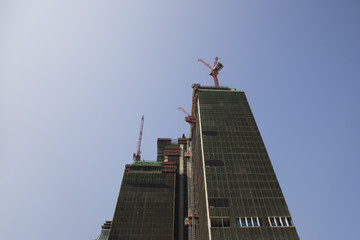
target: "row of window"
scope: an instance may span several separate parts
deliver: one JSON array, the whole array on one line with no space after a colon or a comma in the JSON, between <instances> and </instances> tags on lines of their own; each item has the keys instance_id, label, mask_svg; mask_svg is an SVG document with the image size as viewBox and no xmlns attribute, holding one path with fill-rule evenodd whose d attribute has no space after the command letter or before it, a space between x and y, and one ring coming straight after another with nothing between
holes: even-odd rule
<instances>
[{"instance_id":1,"label":"row of window","mask_svg":"<svg viewBox=\"0 0 360 240\"><path fill-rule=\"evenodd\" d=\"M230 218L211 218L211 227L230 227Z\"/></svg>"},{"instance_id":2,"label":"row of window","mask_svg":"<svg viewBox=\"0 0 360 240\"><path fill-rule=\"evenodd\" d=\"M264 148L264 146L263 142L254 142L236 141L229 142L221 141L212 141L208 140L204 142L204 148L207 149L226 149L229 151L232 149L240 148L244 149L245 148Z\"/></svg>"},{"instance_id":3,"label":"row of window","mask_svg":"<svg viewBox=\"0 0 360 240\"><path fill-rule=\"evenodd\" d=\"M251 127L248 127L241 129L237 131L230 132L221 130L219 131L223 134L218 138L215 138L216 140L225 139L230 142L233 141L239 141L240 138L247 137L259 137L260 135L257 127L255 126ZM218 133L218 131L204 131L202 132L204 137L213 136L219 136Z\"/></svg>"},{"instance_id":4,"label":"row of window","mask_svg":"<svg viewBox=\"0 0 360 240\"><path fill-rule=\"evenodd\" d=\"M204 153L205 155L205 159L218 159L222 160L224 159L231 160L235 160L243 165L244 164L248 165L249 166L257 166L261 167L262 166L269 167L269 158L267 154L251 154L247 153L245 154L237 153L231 152L233 153L223 153L219 154L211 153Z\"/></svg>"},{"instance_id":5,"label":"row of window","mask_svg":"<svg viewBox=\"0 0 360 240\"><path fill-rule=\"evenodd\" d=\"M289 227L293 226L292 221L290 217L269 217L268 220L269 220L270 226L275 227Z\"/></svg>"},{"instance_id":6,"label":"row of window","mask_svg":"<svg viewBox=\"0 0 360 240\"><path fill-rule=\"evenodd\" d=\"M264 226L262 219L258 217L240 217L235 219L236 223L238 227L257 227ZM271 227L293 227L293 223L292 222L291 217L287 217L283 216L284 217L268 217L267 220L268 220ZM212 217L211 220L211 227L230 227L230 218L228 217Z\"/></svg>"},{"instance_id":7,"label":"row of window","mask_svg":"<svg viewBox=\"0 0 360 240\"><path fill-rule=\"evenodd\" d=\"M248 154L265 154L267 153L265 148L263 147L257 147L255 148L204 148L204 152L207 154L229 154L233 153Z\"/></svg>"},{"instance_id":8,"label":"row of window","mask_svg":"<svg viewBox=\"0 0 360 240\"><path fill-rule=\"evenodd\" d=\"M242 217L240 218L236 218L236 220L237 226L242 227L256 227L260 226L259 218L257 217Z\"/></svg>"},{"instance_id":9,"label":"row of window","mask_svg":"<svg viewBox=\"0 0 360 240\"><path fill-rule=\"evenodd\" d=\"M262 166L257 166L253 161L245 162L244 160L240 159L231 159L229 160L224 160L230 164L242 169L246 167L251 167L251 169L247 171L250 172L255 172L256 174L263 173L261 174L268 173L273 173L273 169L268 165ZM208 167L220 167L224 166L224 161L220 160L216 160L212 159L213 160L205 160L205 166ZM241 163L236 163L238 161ZM131 168L132 170L134 169L132 168ZM264 160L267 161L269 160Z\"/></svg>"},{"instance_id":10,"label":"row of window","mask_svg":"<svg viewBox=\"0 0 360 240\"><path fill-rule=\"evenodd\" d=\"M234 144L249 143L263 143L261 136L236 136L238 137L233 137L231 142L225 142L217 138L208 139L204 144L208 144L213 146L217 146L224 147ZM221 132L223 131L221 130L220 130ZM209 145L204 145L207 146Z\"/></svg>"}]
</instances>

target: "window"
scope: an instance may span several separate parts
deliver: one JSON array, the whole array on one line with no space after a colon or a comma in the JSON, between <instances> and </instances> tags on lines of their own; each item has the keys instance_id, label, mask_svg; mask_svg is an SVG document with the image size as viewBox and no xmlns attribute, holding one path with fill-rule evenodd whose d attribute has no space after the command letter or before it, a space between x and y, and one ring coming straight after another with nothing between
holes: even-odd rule
<instances>
[{"instance_id":1,"label":"window","mask_svg":"<svg viewBox=\"0 0 360 240\"><path fill-rule=\"evenodd\" d=\"M288 217L286 218L289 225L289 226L293 226L292 221L290 217Z\"/></svg>"},{"instance_id":2,"label":"window","mask_svg":"<svg viewBox=\"0 0 360 240\"><path fill-rule=\"evenodd\" d=\"M247 226L252 227L253 226L252 221L252 219L251 218L247 218Z\"/></svg>"},{"instance_id":3,"label":"window","mask_svg":"<svg viewBox=\"0 0 360 240\"><path fill-rule=\"evenodd\" d=\"M208 199L209 207L212 208L220 208L229 207L229 200L225 198L210 198Z\"/></svg>"},{"instance_id":4,"label":"window","mask_svg":"<svg viewBox=\"0 0 360 240\"><path fill-rule=\"evenodd\" d=\"M211 218L211 227L230 227L230 218L224 218L218 217L220 218Z\"/></svg>"},{"instance_id":5,"label":"window","mask_svg":"<svg viewBox=\"0 0 360 240\"><path fill-rule=\"evenodd\" d=\"M240 217L235 219L238 226L241 227L259 227L260 225L258 217Z\"/></svg>"},{"instance_id":6,"label":"window","mask_svg":"<svg viewBox=\"0 0 360 240\"><path fill-rule=\"evenodd\" d=\"M242 226L247 226L246 223L246 218L241 218L241 222Z\"/></svg>"},{"instance_id":7,"label":"window","mask_svg":"<svg viewBox=\"0 0 360 240\"><path fill-rule=\"evenodd\" d=\"M276 218L271 218L273 217L269 218L270 224L272 226L276 226L275 219Z\"/></svg>"},{"instance_id":8,"label":"window","mask_svg":"<svg viewBox=\"0 0 360 240\"><path fill-rule=\"evenodd\" d=\"M216 131L202 131L203 136L218 136L218 132Z\"/></svg>"},{"instance_id":9,"label":"window","mask_svg":"<svg viewBox=\"0 0 360 240\"><path fill-rule=\"evenodd\" d=\"M291 227L293 226L292 222L291 217L268 217L268 218L270 225L270 226L275 227Z\"/></svg>"},{"instance_id":10,"label":"window","mask_svg":"<svg viewBox=\"0 0 360 240\"><path fill-rule=\"evenodd\" d=\"M224 166L224 165L223 161L219 160L205 160L205 166L208 167L219 167Z\"/></svg>"},{"instance_id":11,"label":"window","mask_svg":"<svg viewBox=\"0 0 360 240\"><path fill-rule=\"evenodd\" d=\"M279 217L275 217L275 221L277 226L281 226L280 220Z\"/></svg>"}]
</instances>

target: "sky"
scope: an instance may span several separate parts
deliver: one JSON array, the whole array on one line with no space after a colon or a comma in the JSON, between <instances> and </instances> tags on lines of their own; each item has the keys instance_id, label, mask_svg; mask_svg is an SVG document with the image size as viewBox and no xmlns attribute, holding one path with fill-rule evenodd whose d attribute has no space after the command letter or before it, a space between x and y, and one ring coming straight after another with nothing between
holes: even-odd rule
<instances>
[{"instance_id":1,"label":"sky","mask_svg":"<svg viewBox=\"0 0 360 240\"><path fill-rule=\"evenodd\" d=\"M189 126L184 120L185 114L177 109L181 106L189 112L191 107L191 84L213 85L208 69L196 60L202 58L211 65L216 55L224 66L219 75L219 84L245 91L271 160L300 238L319 240L356 239L360 209L359 141L360 129L360 2L356 0L322 0L192 1L80 0L76 1L0 0L0 230L2 239L50 239L54 240L75 239L91 240L97 237L104 221L112 219L125 165L132 162L132 156L136 149L141 117L145 116L141 158L154 161L156 157L156 138L161 137L177 138L189 134Z\"/></svg>"}]
</instances>

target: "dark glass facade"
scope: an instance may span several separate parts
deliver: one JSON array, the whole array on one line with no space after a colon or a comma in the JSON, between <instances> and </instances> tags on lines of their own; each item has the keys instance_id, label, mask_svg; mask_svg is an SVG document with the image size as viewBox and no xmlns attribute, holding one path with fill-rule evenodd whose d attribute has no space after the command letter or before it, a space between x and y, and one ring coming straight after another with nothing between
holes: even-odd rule
<instances>
[{"instance_id":1,"label":"dark glass facade","mask_svg":"<svg viewBox=\"0 0 360 240\"><path fill-rule=\"evenodd\" d=\"M115 212L110 233L109 240L128 239L147 239L151 240L160 239L173 239L174 233L174 225L175 193L176 176L175 172L161 172L162 167L161 163L157 164L151 163L144 164L140 162L127 167L125 171Z\"/></svg>"},{"instance_id":2,"label":"dark glass facade","mask_svg":"<svg viewBox=\"0 0 360 240\"><path fill-rule=\"evenodd\" d=\"M191 120L191 137L173 140L169 138L159 138L157 144L157 159L152 162L136 161L132 164L127 164L125 170L108 240L128 239L161 240L183 240L258 239L295 240L299 239L289 211L259 131L244 92L224 87L203 87L193 84L193 106Z\"/></svg>"},{"instance_id":3,"label":"dark glass facade","mask_svg":"<svg viewBox=\"0 0 360 240\"><path fill-rule=\"evenodd\" d=\"M151 240L170 240L187 239L187 228L184 224L184 219L186 215L187 205L187 176L186 178L187 165L184 154L189 140L183 137L175 141L168 138L158 139L158 152L157 161L136 161L132 164L126 164L125 170L116 207L109 236L109 240L138 240L142 239Z\"/></svg>"},{"instance_id":4,"label":"dark glass facade","mask_svg":"<svg viewBox=\"0 0 360 240\"><path fill-rule=\"evenodd\" d=\"M244 92L223 88L206 88L198 87L194 92L197 96L197 102L195 106L196 123L194 127L192 140L193 152L193 170L195 198L195 208L199 209L200 220L196 230L196 239L299 239L284 198L254 118Z\"/></svg>"}]
</instances>

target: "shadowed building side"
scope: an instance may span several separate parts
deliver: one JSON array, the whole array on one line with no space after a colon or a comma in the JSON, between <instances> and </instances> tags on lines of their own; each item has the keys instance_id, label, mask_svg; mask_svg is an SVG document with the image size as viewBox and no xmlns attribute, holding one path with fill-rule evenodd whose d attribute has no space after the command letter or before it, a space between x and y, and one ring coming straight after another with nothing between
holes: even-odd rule
<instances>
[{"instance_id":1,"label":"shadowed building side","mask_svg":"<svg viewBox=\"0 0 360 240\"><path fill-rule=\"evenodd\" d=\"M115 211L109 238L109 240L136 239L174 239L175 183L176 185L176 178L175 167L173 172L169 172L163 167L161 162L135 162L134 164L126 166Z\"/></svg>"},{"instance_id":2,"label":"shadowed building side","mask_svg":"<svg viewBox=\"0 0 360 240\"><path fill-rule=\"evenodd\" d=\"M175 141L168 138L160 138L158 141L158 156L157 161L136 161L131 164L126 165L122 182L109 236L109 240L136 239L176 240L181 239L187 239L187 229L184 225L184 220L187 208L187 196L186 159L184 154L187 149L188 142L188 138L180 138Z\"/></svg>"},{"instance_id":3,"label":"shadowed building side","mask_svg":"<svg viewBox=\"0 0 360 240\"><path fill-rule=\"evenodd\" d=\"M195 196L200 218L196 233L196 239L209 239L213 240L224 239L299 239L267 152L244 92L228 88L219 88L195 86L197 98L195 113L196 121L194 128L192 143L193 153L193 170Z\"/></svg>"},{"instance_id":4,"label":"shadowed building side","mask_svg":"<svg viewBox=\"0 0 360 240\"><path fill-rule=\"evenodd\" d=\"M267 152L244 92L225 87L203 87L198 84L193 84L192 111L185 119L191 126L191 138L180 138L176 140L168 138L159 138L157 142L157 161L136 161L126 166L108 240L153 240L219 240L225 239L298 240L299 238Z\"/></svg>"}]
</instances>

